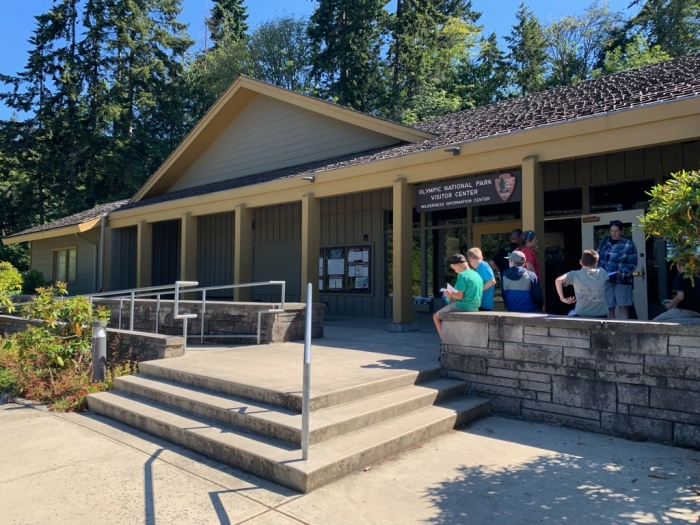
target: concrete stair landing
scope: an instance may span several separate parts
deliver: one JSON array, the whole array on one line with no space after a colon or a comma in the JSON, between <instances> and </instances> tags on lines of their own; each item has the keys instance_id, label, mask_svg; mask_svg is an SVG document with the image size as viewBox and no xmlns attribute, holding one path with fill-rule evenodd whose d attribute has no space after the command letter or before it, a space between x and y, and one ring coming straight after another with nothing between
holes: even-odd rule
<instances>
[{"instance_id":1,"label":"concrete stair landing","mask_svg":"<svg viewBox=\"0 0 700 525\"><path fill-rule=\"evenodd\" d=\"M301 460L301 389L271 389L269 376L276 376L274 366L265 377L241 373L245 367L245 359L239 348L209 352L202 351L181 358L140 363L139 375L116 378L114 391L93 394L88 397L89 409L233 466L301 492L308 492L364 467L371 466L390 456L489 413L489 400L466 395L464 382L439 378L439 369L431 365L414 367L420 369L375 369L372 363L353 368L350 361L336 365L351 372L335 382L326 380L325 374L338 372L333 365L324 366L322 356L317 370L312 372L312 387L309 461ZM282 360L295 360L287 347ZM285 370L288 376L302 375L299 370ZM257 352L274 352L269 346Z\"/></svg>"}]
</instances>

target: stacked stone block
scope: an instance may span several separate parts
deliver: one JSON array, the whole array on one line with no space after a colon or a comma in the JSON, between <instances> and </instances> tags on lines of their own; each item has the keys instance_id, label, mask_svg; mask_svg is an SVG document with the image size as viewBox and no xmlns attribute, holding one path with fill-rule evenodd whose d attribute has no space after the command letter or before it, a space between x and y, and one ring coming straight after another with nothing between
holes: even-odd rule
<instances>
[{"instance_id":1,"label":"stacked stone block","mask_svg":"<svg viewBox=\"0 0 700 525\"><path fill-rule=\"evenodd\" d=\"M237 334L257 334L257 311L273 309L276 305L265 303L238 303L219 301L207 301L204 322L204 333L216 335ZM303 340L305 333L305 305L301 303L286 303L284 312L272 313L263 313L261 317L261 342L281 342ZM157 307L156 300L140 299L135 303L134 331L155 332ZM161 300L158 333L176 335L182 335L183 330L182 320L174 319L174 306L172 300ZM180 301L179 312L197 314L197 318L188 320L188 333L193 336L201 334L201 301ZM320 304L313 304L312 337L323 337L324 306ZM111 311L109 326L113 328L119 328L119 300L109 299L96 302ZM121 329L128 329L129 325L130 311L129 300L124 300L121 312ZM224 343L253 343L256 339L229 338L212 338L207 340L205 336L205 342Z\"/></svg>"},{"instance_id":2,"label":"stacked stone block","mask_svg":"<svg viewBox=\"0 0 700 525\"><path fill-rule=\"evenodd\" d=\"M530 420L554 423L580 429L608 433L629 438L700 448L700 327L625 321L602 321L507 314L500 315L455 313L445 315L442 364L445 376L469 382L471 391L491 398L493 412Z\"/></svg>"}]
</instances>

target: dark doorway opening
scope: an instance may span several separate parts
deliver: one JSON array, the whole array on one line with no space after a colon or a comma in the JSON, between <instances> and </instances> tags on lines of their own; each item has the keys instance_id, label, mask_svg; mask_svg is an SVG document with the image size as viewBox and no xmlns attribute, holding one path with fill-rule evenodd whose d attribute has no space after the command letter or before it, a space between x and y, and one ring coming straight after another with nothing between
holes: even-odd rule
<instances>
[{"instance_id":1,"label":"dark doorway opening","mask_svg":"<svg viewBox=\"0 0 700 525\"><path fill-rule=\"evenodd\" d=\"M582 242L581 221L579 217L570 219L545 220L545 233L544 240L546 281L543 287L545 297L547 314L567 315L572 306L561 302L556 291L555 279L569 271L581 269L579 262L582 252ZM564 287L565 296L574 296L573 287Z\"/></svg>"}]
</instances>

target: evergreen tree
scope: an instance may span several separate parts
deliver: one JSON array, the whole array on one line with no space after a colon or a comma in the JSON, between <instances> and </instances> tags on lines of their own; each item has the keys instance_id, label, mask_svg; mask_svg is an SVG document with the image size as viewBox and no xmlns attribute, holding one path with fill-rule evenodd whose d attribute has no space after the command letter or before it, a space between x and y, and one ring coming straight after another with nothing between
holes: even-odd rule
<instances>
[{"instance_id":1,"label":"evergreen tree","mask_svg":"<svg viewBox=\"0 0 700 525\"><path fill-rule=\"evenodd\" d=\"M473 10L471 0L398 0L396 12L388 18L388 26L391 37L391 43L388 50L387 71L386 77L390 80L386 115L393 119L409 122L442 114L469 106L471 101L462 99L463 94L455 82L459 66L469 60L468 54L476 42L476 36L482 28L475 25L481 14Z\"/></svg>"},{"instance_id":2,"label":"evergreen tree","mask_svg":"<svg viewBox=\"0 0 700 525\"><path fill-rule=\"evenodd\" d=\"M641 6L639 13L631 19L629 28L633 33L635 29L641 30L646 37L651 47L658 46L672 57L679 57L700 51L700 0L634 0L631 5Z\"/></svg>"},{"instance_id":3,"label":"evergreen tree","mask_svg":"<svg viewBox=\"0 0 700 525\"><path fill-rule=\"evenodd\" d=\"M543 28L535 15L525 4L521 3L516 15L517 24L513 26L510 35L505 37L510 52L508 57L513 85L520 95L525 95L537 92L544 88L547 58L546 48L547 42Z\"/></svg>"},{"instance_id":4,"label":"evergreen tree","mask_svg":"<svg viewBox=\"0 0 700 525\"><path fill-rule=\"evenodd\" d=\"M593 73L594 78L631 69L635 69L671 59L672 57L658 46L649 46L646 40L641 34L637 34L630 43L623 47L621 46L607 53L602 68L596 69Z\"/></svg>"},{"instance_id":5,"label":"evergreen tree","mask_svg":"<svg viewBox=\"0 0 700 525\"><path fill-rule=\"evenodd\" d=\"M312 54L313 74L318 83L318 92L321 97L332 100L337 103L360 111L371 112L375 110L381 89L380 72L380 61L381 43L380 24L384 15L383 7L389 0L319 0L310 20L309 32Z\"/></svg>"},{"instance_id":6,"label":"evergreen tree","mask_svg":"<svg viewBox=\"0 0 700 525\"><path fill-rule=\"evenodd\" d=\"M460 73L460 86L468 95L476 106L482 106L507 98L506 90L508 83L508 67L505 54L499 47L496 33L492 33L488 38L482 38L479 43L479 51L475 60L462 69Z\"/></svg>"},{"instance_id":7,"label":"evergreen tree","mask_svg":"<svg viewBox=\"0 0 700 525\"><path fill-rule=\"evenodd\" d=\"M206 19L206 24L211 34L212 41L217 45L227 36L234 41L241 41L245 38L245 34L248 30L248 25L244 22L248 19L247 9L243 4L243 0L215 0L210 13L210 17Z\"/></svg>"},{"instance_id":8,"label":"evergreen tree","mask_svg":"<svg viewBox=\"0 0 700 525\"><path fill-rule=\"evenodd\" d=\"M164 138L153 131L161 124L158 119L167 118L174 119L181 118L176 107L168 114L162 113L166 108L158 106L168 100L167 85L183 73L183 60L185 53L193 42L186 33L186 25L176 20L181 11L181 0L122 0L108 3L108 26L110 37L106 47L111 50L110 103L114 115L111 124L114 139L110 152L114 169L108 174L108 194L114 197L129 195L143 183L149 174L157 168L163 157L163 152L153 155L153 148L159 149Z\"/></svg>"}]
</instances>

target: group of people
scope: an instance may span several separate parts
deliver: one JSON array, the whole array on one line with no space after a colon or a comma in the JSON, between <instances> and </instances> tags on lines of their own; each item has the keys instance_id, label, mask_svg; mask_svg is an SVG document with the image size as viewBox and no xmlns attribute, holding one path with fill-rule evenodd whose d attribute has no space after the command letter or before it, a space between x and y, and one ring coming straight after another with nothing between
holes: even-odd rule
<instances>
[{"instance_id":1,"label":"group of people","mask_svg":"<svg viewBox=\"0 0 700 525\"><path fill-rule=\"evenodd\" d=\"M489 311L494 309L495 271L500 275L503 301L508 312L543 313L543 295L540 283L540 269L537 257L538 241L535 232L516 229L511 232L510 244L499 251L487 264L479 248L471 248L466 255L454 254L448 261L457 278L453 289L444 291L444 299L450 303L432 316L439 334L442 339L442 322L439 314L454 311ZM638 264L637 251L633 241L623 236L623 225L621 221L610 221L610 234L600 241L597 251L592 249L584 250L579 261L582 269L569 272L556 278L555 285L561 302L573 306L568 316L591 318L616 318L629 319L633 300L633 274ZM653 321L700 323L700 275L693 279L685 278L683 265L678 265L679 274L674 281L674 298L663 303L667 310ZM563 291L566 285L573 285L575 296L566 297Z\"/></svg>"}]
</instances>

